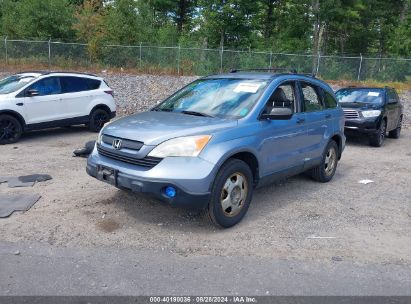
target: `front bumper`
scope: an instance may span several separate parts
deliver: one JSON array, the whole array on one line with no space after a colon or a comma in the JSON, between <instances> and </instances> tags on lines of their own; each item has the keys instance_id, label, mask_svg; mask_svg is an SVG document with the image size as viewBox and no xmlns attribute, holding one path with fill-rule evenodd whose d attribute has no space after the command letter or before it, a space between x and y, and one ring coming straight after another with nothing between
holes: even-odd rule
<instances>
[{"instance_id":1,"label":"front bumper","mask_svg":"<svg viewBox=\"0 0 411 304\"><path fill-rule=\"evenodd\" d=\"M208 204L210 197L210 188L214 178L214 165L206 161L199 158L167 158L163 160L157 165L150 169L128 164L99 155L95 149L88 159L86 171L91 176L99 180L110 184L121 189L127 189L137 193L142 193L173 206L178 207L197 210L204 209ZM172 198L168 197L165 193L165 187L171 186L176 189L176 196ZM111 174L106 174L108 169Z\"/></svg>"},{"instance_id":2,"label":"front bumper","mask_svg":"<svg viewBox=\"0 0 411 304\"><path fill-rule=\"evenodd\" d=\"M363 119L359 118L361 119L346 119L345 122L345 133L352 133L367 134L371 135L377 133L379 129L381 121L381 118Z\"/></svg>"}]
</instances>

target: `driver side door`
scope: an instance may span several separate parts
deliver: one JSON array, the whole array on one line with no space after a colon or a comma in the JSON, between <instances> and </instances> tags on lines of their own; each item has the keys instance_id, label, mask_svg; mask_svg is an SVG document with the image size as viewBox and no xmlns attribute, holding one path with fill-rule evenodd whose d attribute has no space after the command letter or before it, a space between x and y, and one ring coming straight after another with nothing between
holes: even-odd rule
<instances>
[{"instance_id":1,"label":"driver side door","mask_svg":"<svg viewBox=\"0 0 411 304\"><path fill-rule=\"evenodd\" d=\"M58 77L48 77L39 80L28 87L21 93L19 102L24 107L25 119L28 125L41 123L54 121L62 119L65 111L62 107L60 99L61 89L59 79ZM31 97L28 91L35 90L38 94Z\"/></svg>"}]
</instances>

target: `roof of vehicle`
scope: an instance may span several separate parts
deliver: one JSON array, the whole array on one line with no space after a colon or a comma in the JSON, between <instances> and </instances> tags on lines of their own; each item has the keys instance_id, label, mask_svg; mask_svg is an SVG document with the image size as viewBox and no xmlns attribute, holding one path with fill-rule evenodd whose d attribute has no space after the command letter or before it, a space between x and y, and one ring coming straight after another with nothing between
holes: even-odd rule
<instances>
[{"instance_id":1,"label":"roof of vehicle","mask_svg":"<svg viewBox=\"0 0 411 304\"><path fill-rule=\"evenodd\" d=\"M15 75L22 75L27 76L38 77L48 75L62 75L81 76L89 76L91 77L102 78L94 74L88 73L79 72L63 71L23 71L25 72L20 72Z\"/></svg>"}]
</instances>

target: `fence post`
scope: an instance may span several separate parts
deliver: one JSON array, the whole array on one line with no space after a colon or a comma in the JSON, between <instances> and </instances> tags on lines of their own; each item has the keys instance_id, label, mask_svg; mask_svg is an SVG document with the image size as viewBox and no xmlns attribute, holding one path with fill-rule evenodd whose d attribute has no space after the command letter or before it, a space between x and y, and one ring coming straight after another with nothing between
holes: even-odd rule
<instances>
[{"instance_id":1,"label":"fence post","mask_svg":"<svg viewBox=\"0 0 411 304\"><path fill-rule=\"evenodd\" d=\"M180 61L181 51L181 47L179 44L178 48L177 59L177 72L179 76L180 74Z\"/></svg>"},{"instance_id":2,"label":"fence post","mask_svg":"<svg viewBox=\"0 0 411 304\"><path fill-rule=\"evenodd\" d=\"M360 62L358 71L357 80L358 81L360 81L360 79L362 68L363 57L361 53L360 55L361 56L360 58Z\"/></svg>"},{"instance_id":3,"label":"fence post","mask_svg":"<svg viewBox=\"0 0 411 304\"><path fill-rule=\"evenodd\" d=\"M319 74L320 61L321 57L320 51L319 50L318 55L317 64L315 77L316 76Z\"/></svg>"},{"instance_id":4,"label":"fence post","mask_svg":"<svg viewBox=\"0 0 411 304\"><path fill-rule=\"evenodd\" d=\"M49 71L51 68L51 38L49 38L48 43L48 61Z\"/></svg>"},{"instance_id":5,"label":"fence post","mask_svg":"<svg viewBox=\"0 0 411 304\"><path fill-rule=\"evenodd\" d=\"M271 70L272 66L272 59L273 53L271 50L269 60L269 67Z\"/></svg>"},{"instance_id":6,"label":"fence post","mask_svg":"<svg viewBox=\"0 0 411 304\"><path fill-rule=\"evenodd\" d=\"M8 65L8 53L7 40L7 36L6 36L4 41L5 43L5 57L6 65Z\"/></svg>"},{"instance_id":7,"label":"fence post","mask_svg":"<svg viewBox=\"0 0 411 304\"><path fill-rule=\"evenodd\" d=\"M222 73L223 69L223 58L224 46L221 47L220 58L220 73Z\"/></svg>"},{"instance_id":8,"label":"fence post","mask_svg":"<svg viewBox=\"0 0 411 304\"><path fill-rule=\"evenodd\" d=\"M140 42L139 52L139 56L140 70L142 67L142 42Z\"/></svg>"}]
</instances>

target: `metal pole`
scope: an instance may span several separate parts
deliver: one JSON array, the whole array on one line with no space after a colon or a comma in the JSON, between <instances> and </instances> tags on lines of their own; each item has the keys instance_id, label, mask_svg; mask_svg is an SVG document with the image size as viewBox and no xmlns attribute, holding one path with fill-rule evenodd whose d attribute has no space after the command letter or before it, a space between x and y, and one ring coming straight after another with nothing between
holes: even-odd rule
<instances>
[{"instance_id":1,"label":"metal pole","mask_svg":"<svg viewBox=\"0 0 411 304\"><path fill-rule=\"evenodd\" d=\"M6 63L7 66L8 62L8 55L7 40L7 35L5 38L5 55L6 59L5 57Z\"/></svg>"},{"instance_id":2,"label":"metal pole","mask_svg":"<svg viewBox=\"0 0 411 304\"><path fill-rule=\"evenodd\" d=\"M139 54L139 58L140 68L142 67L142 42L140 42Z\"/></svg>"},{"instance_id":3,"label":"metal pole","mask_svg":"<svg viewBox=\"0 0 411 304\"><path fill-rule=\"evenodd\" d=\"M363 57L361 53L360 56L361 56L360 58L360 62L358 72L357 81L360 81L361 72L362 68Z\"/></svg>"},{"instance_id":4,"label":"metal pole","mask_svg":"<svg viewBox=\"0 0 411 304\"><path fill-rule=\"evenodd\" d=\"M178 48L177 61L177 72L179 76L180 74L180 61L181 51L181 47L179 44Z\"/></svg>"},{"instance_id":5,"label":"metal pole","mask_svg":"<svg viewBox=\"0 0 411 304\"><path fill-rule=\"evenodd\" d=\"M319 74L320 61L321 57L320 52L318 52L318 55L317 64L315 77L316 76Z\"/></svg>"},{"instance_id":6,"label":"metal pole","mask_svg":"<svg viewBox=\"0 0 411 304\"><path fill-rule=\"evenodd\" d=\"M273 53L271 50L270 54L269 63L269 67L271 70L272 66L272 59Z\"/></svg>"},{"instance_id":7,"label":"metal pole","mask_svg":"<svg viewBox=\"0 0 411 304\"><path fill-rule=\"evenodd\" d=\"M48 42L48 59L49 71L51 68L51 37Z\"/></svg>"},{"instance_id":8,"label":"metal pole","mask_svg":"<svg viewBox=\"0 0 411 304\"><path fill-rule=\"evenodd\" d=\"M220 73L222 73L223 69L223 58L224 46L221 47L220 62Z\"/></svg>"}]
</instances>

